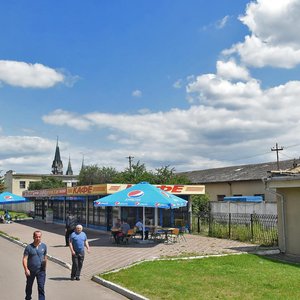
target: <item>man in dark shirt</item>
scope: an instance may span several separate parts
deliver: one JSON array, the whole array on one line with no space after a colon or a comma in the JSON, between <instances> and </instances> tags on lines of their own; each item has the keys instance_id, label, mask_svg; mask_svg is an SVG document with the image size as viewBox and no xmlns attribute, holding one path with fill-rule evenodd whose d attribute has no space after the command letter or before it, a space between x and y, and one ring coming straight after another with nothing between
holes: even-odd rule
<instances>
[{"instance_id":1,"label":"man in dark shirt","mask_svg":"<svg viewBox=\"0 0 300 300\"><path fill-rule=\"evenodd\" d=\"M68 247L69 247L69 239L70 235L74 230L76 225L76 221L75 216L74 216L69 212L68 211L68 215L66 219L65 234L65 246Z\"/></svg>"},{"instance_id":2,"label":"man in dark shirt","mask_svg":"<svg viewBox=\"0 0 300 300\"><path fill-rule=\"evenodd\" d=\"M38 300L45 300L45 292L44 288L45 284L46 276L47 250L47 246L43 243L41 241L42 234L41 231L35 231L33 234L33 243L27 245L24 251L23 260L23 265L26 277L26 300L31 300L33 282L34 282L35 278L37 279L38 291Z\"/></svg>"}]
</instances>

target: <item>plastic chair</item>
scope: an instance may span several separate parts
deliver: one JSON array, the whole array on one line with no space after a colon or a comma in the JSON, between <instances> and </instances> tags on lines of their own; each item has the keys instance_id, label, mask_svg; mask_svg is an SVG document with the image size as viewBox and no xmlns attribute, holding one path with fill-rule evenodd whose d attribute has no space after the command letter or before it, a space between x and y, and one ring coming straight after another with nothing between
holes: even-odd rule
<instances>
[{"instance_id":1,"label":"plastic chair","mask_svg":"<svg viewBox=\"0 0 300 300\"><path fill-rule=\"evenodd\" d=\"M178 241L179 233L179 228L174 228L168 236L168 239L172 241L173 242L174 242Z\"/></svg>"},{"instance_id":2,"label":"plastic chair","mask_svg":"<svg viewBox=\"0 0 300 300\"><path fill-rule=\"evenodd\" d=\"M134 234L134 229L129 229L126 236L123 238L123 242L126 244L128 244L131 239L133 238Z\"/></svg>"},{"instance_id":3,"label":"plastic chair","mask_svg":"<svg viewBox=\"0 0 300 300\"><path fill-rule=\"evenodd\" d=\"M179 230L178 240L184 240L186 243L186 239L184 235L186 230L186 228L185 227L181 227Z\"/></svg>"}]
</instances>

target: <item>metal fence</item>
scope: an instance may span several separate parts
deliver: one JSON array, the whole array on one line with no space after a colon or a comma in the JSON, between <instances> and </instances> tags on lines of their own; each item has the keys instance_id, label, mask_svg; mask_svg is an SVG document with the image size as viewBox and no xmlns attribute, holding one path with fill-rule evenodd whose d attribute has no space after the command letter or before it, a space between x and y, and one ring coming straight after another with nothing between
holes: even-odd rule
<instances>
[{"instance_id":1,"label":"metal fence","mask_svg":"<svg viewBox=\"0 0 300 300\"><path fill-rule=\"evenodd\" d=\"M278 246L277 215L263 214L251 214L229 213L211 213L208 215L202 216L198 219L196 216L193 221L193 232L207 235L212 237L225 238L253 243L266 246Z\"/></svg>"}]
</instances>

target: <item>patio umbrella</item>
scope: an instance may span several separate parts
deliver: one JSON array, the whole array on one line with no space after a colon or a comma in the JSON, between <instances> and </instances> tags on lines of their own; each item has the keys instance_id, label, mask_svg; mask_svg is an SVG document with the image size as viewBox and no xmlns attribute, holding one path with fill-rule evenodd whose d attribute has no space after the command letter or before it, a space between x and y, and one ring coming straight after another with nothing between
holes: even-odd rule
<instances>
[{"instance_id":1,"label":"patio umbrella","mask_svg":"<svg viewBox=\"0 0 300 300\"><path fill-rule=\"evenodd\" d=\"M4 192L0 194L0 205L7 204L21 203L29 201L27 199L21 196L16 195L8 192Z\"/></svg>"},{"instance_id":2,"label":"patio umbrella","mask_svg":"<svg viewBox=\"0 0 300 300\"><path fill-rule=\"evenodd\" d=\"M104 197L94 201L94 206L109 206L132 207L143 207L143 232L145 229L145 207L152 207L172 209L173 208L185 207L189 203L185 200L172 194L162 190L152 185L147 182L142 182L126 189Z\"/></svg>"}]
</instances>

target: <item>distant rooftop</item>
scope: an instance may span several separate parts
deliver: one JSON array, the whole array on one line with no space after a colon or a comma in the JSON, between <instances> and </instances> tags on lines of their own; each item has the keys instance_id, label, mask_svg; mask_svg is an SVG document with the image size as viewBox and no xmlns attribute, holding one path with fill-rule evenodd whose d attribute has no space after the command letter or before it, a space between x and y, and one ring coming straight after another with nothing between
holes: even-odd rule
<instances>
[{"instance_id":1,"label":"distant rooftop","mask_svg":"<svg viewBox=\"0 0 300 300\"><path fill-rule=\"evenodd\" d=\"M277 162L266 162L268 163L253 164L233 166L220 168L216 168L196 171L184 172L179 173L185 175L189 178L193 184L200 184L222 182L242 181L259 180L270 175L270 172L277 170ZM295 159L279 161L280 170L275 172L284 172L285 170L294 169L295 167Z\"/></svg>"}]
</instances>

